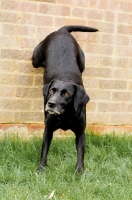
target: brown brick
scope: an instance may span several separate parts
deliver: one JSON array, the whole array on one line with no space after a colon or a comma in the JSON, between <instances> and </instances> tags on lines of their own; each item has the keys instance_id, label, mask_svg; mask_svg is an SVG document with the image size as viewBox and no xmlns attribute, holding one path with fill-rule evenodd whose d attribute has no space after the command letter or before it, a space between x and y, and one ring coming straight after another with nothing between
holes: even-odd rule
<instances>
[{"instance_id":1,"label":"brown brick","mask_svg":"<svg viewBox=\"0 0 132 200\"><path fill-rule=\"evenodd\" d=\"M44 99L40 99L42 100L33 100L33 111L39 111L44 112Z\"/></svg>"},{"instance_id":2,"label":"brown brick","mask_svg":"<svg viewBox=\"0 0 132 200\"><path fill-rule=\"evenodd\" d=\"M33 85L33 76L25 75L17 75L15 78L15 84L20 85L25 85L29 86Z\"/></svg>"},{"instance_id":3,"label":"brown brick","mask_svg":"<svg viewBox=\"0 0 132 200\"><path fill-rule=\"evenodd\" d=\"M55 20L55 26L57 27L61 27L67 25L76 25L74 24L84 25L85 27L86 23L86 20L80 19L68 18L64 18L56 17Z\"/></svg>"},{"instance_id":4,"label":"brown brick","mask_svg":"<svg viewBox=\"0 0 132 200\"><path fill-rule=\"evenodd\" d=\"M20 123L43 123L44 119L44 116L42 112L15 112L14 117L15 122Z\"/></svg>"},{"instance_id":5,"label":"brown brick","mask_svg":"<svg viewBox=\"0 0 132 200\"><path fill-rule=\"evenodd\" d=\"M82 43L86 42L86 44L91 43L98 43L99 41L99 34L97 34L93 32L92 33L86 32L73 32L72 35L76 38L77 42L78 40L80 45L80 42L84 42Z\"/></svg>"},{"instance_id":6,"label":"brown brick","mask_svg":"<svg viewBox=\"0 0 132 200\"><path fill-rule=\"evenodd\" d=\"M102 54L109 55L109 56L113 54L113 48L115 48L111 45L107 46L109 45L100 45L99 50L100 53Z\"/></svg>"},{"instance_id":7,"label":"brown brick","mask_svg":"<svg viewBox=\"0 0 132 200\"><path fill-rule=\"evenodd\" d=\"M77 0L79 1L71 0L56 0L56 3L64 4L68 5L72 6L70 5L77 6L81 6L82 7L83 6L87 6L87 0Z\"/></svg>"},{"instance_id":8,"label":"brown brick","mask_svg":"<svg viewBox=\"0 0 132 200\"><path fill-rule=\"evenodd\" d=\"M0 114L0 123L11 123L12 122L12 118L13 116L12 112L8 111L7 112L1 111Z\"/></svg>"},{"instance_id":9,"label":"brown brick","mask_svg":"<svg viewBox=\"0 0 132 200\"><path fill-rule=\"evenodd\" d=\"M122 90L126 90L127 88L127 82L126 81L116 80L100 80L99 83L99 88L104 89L108 89L113 90L111 89Z\"/></svg>"},{"instance_id":10,"label":"brown brick","mask_svg":"<svg viewBox=\"0 0 132 200\"><path fill-rule=\"evenodd\" d=\"M124 79L129 80L127 79L132 79L132 69L127 68L129 69L124 69L118 68L120 69L115 69L114 72L113 77L120 80Z\"/></svg>"},{"instance_id":11,"label":"brown brick","mask_svg":"<svg viewBox=\"0 0 132 200\"><path fill-rule=\"evenodd\" d=\"M91 19L94 20L92 19L97 20L102 20L104 16L104 12L100 10L95 10L87 9L86 15L86 19L87 18L91 20Z\"/></svg>"},{"instance_id":12,"label":"brown brick","mask_svg":"<svg viewBox=\"0 0 132 200\"><path fill-rule=\"evenodd\" d=\"M110 103L106 102L108 103L102 102L98 102L97 104L97 108L98 110L96 111L101 112L107 112L116 113L120 113L125 112L123 113L127 112L128 105L125 103L114 103L108 102Z\"/></svg>"},{"instance_id":13,"label":"brown brick","mask_svg":"<svg viewBox=\"0 0 132 200\"><path fill-rule=\"evenodd\" d=\"M38 68L40 69L35 69L35 74L40 75L42 75L44 72L44 68L42 67Z\"/></svg>"},{"instance_id":14,"label":"brown brick","mask_svg":"<svg viewBox=\"0 0 132 200\"><path fill-rule=\"evenodd\" d=\"M114 22L116 17L116 13L112 12L107 10L105 13L104 18L104 20L110 22Z\"/></svg>"},{"instance_id":15,"label":"brown brick","mask_svg":"<svg viewBox=\"0 0 132 200\"><path fill-rule=\"evenodd\" d=\"M41 41L48 35L53 32L57 30L58 29L51 27L53 28L49 27L48 28L46 27L37 27L37 33L36 33L39 40L40 38L40 42Z\"/></svg>"},{"instance_id":16,"label":"brown brick","mask_svg":"<svg viewBox=\"0 0 132 200\"><path fill-rule=\"evenodd\" d=\"M131 56L128 60L128 64L127 67L131 67L132 65L132 58Z\"/></svg>"},{"instance_id":17,"label":"brown brick","mask_svg":"<svg viewBox=\"0 0 132 200\"><path fill-rule=\"evenodd\" d=\"M83 80L84 86L87 90L93 88L91 89L98 88L98 86L99 80L96 78L91 78L83 76Z\"/></svg>"},{"instance_id":18,"label":"brown brick","mask_svg":"<svg viewBox=\"0 0 132 200\"><path fill-rule=\"evenodd\" d=\"M17 68L18 74L24 74L22 73L27 74L31 75L34 74L35 69L33 67L31 63L31 61L22 61L24 60L21 61L15 60L16 64L15 62ZM41 70L41 69L40 67L38 70L38 74ZM36 71L35 73L37 73Z\"/></svg>"},{"instance_id":19,"label":"brown brick","mask_svg":"<svg viewBox=\"0 0 132 200\"><path fill-rule=\"evenodd\" d=\"M74 7L72 9L72 16L74 17L81 18L85 18L86 16L86 9L82 8Z\"/></svg>"},{"instance_id":20,"label":"brown brick","mask_svg":"<svg viewBox=\"0 0 132 200\"><path fill-rule=\"evenodd\" d=\"M123 11L130 12L131 14L132 8L132 3L130 2L120 2L120 10Z\"/></svg>"},{"instance_id":21,"label":"brown brick","mask_svg":"<svg viewBox=\"0 0 132 200\"><path fill-rule=\"evenodd\" d=\"M18 40L20 40L18 42L21 49L34 49L35 45L37 46L37 43L35 39L21 37L20 36Z\"/></svg>"},{"instance_id":22,"label":"brown brick","mask_svg":"<svg viewBox=\"0 0 132 200\"><path fill-rule=\"evenodd\" d=\"M54 3L55 3L55 0L35 0L33 1L41 2Z\"/></svg>"},{"instance_id":23,"label":"brown brick","mask_svg":"<svg viewBox=\"0 0 132 200\"><path fill-rule=\"evenodd\" d=\"M89 53L95 53L95 54L100 52L100 46L98 44L86 43L85 43L83 48L86 55L86 53Z\"/></svg>"},{"instance_id":24,"label":"brown brick","mask_svg":"<svg viewBox=\"0 0 132 200\"><path fill-rule=\"evenodd\" d=\"M89 77L99 77L103 78L104 77L105 78L112 77L112 70L109 68L96 68L88 67L85 72L85 75Z\"/></svg>"},{"instance_id":25,"label":"brown brick","mask_svg":"<svg viewBox=\"0 0 132 200\"><path fill-rule=\"evenodd\" d=\"M89 112L95 112L96 110L96 103L91 101L87 103L89 104L86 105L86 110Z\"/></svg>"},{"instance_id":26,"label":"brown brick","mask_svg":"<svg viewBox=\"0 0 132 200\"><path fill-rule=\"evenodd\" d=\"M110 10L115 11L119 10L120 5L120 1L116 0L112 1L109 1L109 5L108 6Z\"/></svg>"},{"instance_id":27,"label":"brown brick","mask_svg":"<svg viewBox=\"0 0 132 200\"><path fill-rule=\"evenodd\" d=\"M110 113L99 113L98 112L97 117L96 119L98 124L110 124Z\"/></svg>"},{"instance_id":28,"label":"brown brick","mask_svg":"<svg viewBox=\"0 0 132 200\"><path fill-rule=\"evenodd\" d=\"M53 17L48 16L36 15L27 13L23 13L21 19L21 23L24 24L30 25L41 26L53 26Z\"/></svg>"},{"instance_id":29,"label":"brown brick","mask_svg":"<svg viewBox=\"0 0 132 200\"><path fill-rule=\"evenodd\" d=\"M115 66L115 57L113 60L113 57L109 57L108 55L104 57L101 57L100 61L101 59L101 66L104 67L110 67ZM111 71L112 71L112 70L111 69Z\"/></svg>"},{"instance_id":30,"label":"brown brick","mask_svg":"<svg viewBox=\"0 0 132 200\"><path fill-rule=\"evenodd\" d=\"M111 91L109 90L106 91L102 90L95 89L91 90L93 89L89 89L88 93L90 97L91 101L96 101L100 100L103 101L101 100L105 101L106 101L106 102L111 100Z\"/></svg>"},{"instance_id":31,"label":"brown brick","mask_svg":"<svg viewBox=\"0 0 132 200\"><path fill-rule=\"evenodd\" d=\"M4 59L9 59L24 60L30 60L32 55L32 51L26 50L20 50L6 49L2 49L1 52L1 57Z\"/></svg>"},{"instance_id":32,"label":"brown brick","mask_svg":"<svg viewBox=\"0 0 132 200\"><path fill-rule=\"evenodd\" d=\"M54 5L48 4L50 5L46 4L39 4L39 12L42 13L49 15L65 16L69 16L71 11L70 7L66 6L60 6Z\"/></svg>"},{"instance_id":33,"label":"brown brick","mask_svg":"<svg viewBox=\"0 0 132 200\"><path fill-rule=\"evenodd\" d=\"M93 68L95 69L97 66L101 66L101 61L100 56L96 55L85 54L85 65L86 69L84 70L87 70L87 68L90 68L88 67ZM85 71L84 72L85 74Z\"/></svg>"},{"instance_id":34,"label":"brown brick","mask_svg":"<svg viewBox=\"0 0 132 200\"><path fill-rule=\"evenodd\" d=\"M132 38L130 38L129 45L132 46Z\"/></svg>"},{"instance_id":35,"label":"brown brick","mask_svg":"<svg viewBox=\"0 0 132 200\"><path fill-rule=\"evenodd\" d=\"M31 110L31 100L26 100L20 99L22 100L14 99L12 100L12 104L11 108L16 111L19 110L24 110L28 111Z\"/></svg>"},{"instance_id":36,"label":"brown brick","mask_svg":"<svg viewBox=\"0 0 132 200\"><path fill-rule=\"evenodd\" d=\"M7 84L11 85L14 84L14 77L15 79L14 75L8 74L9 75L5 74L1 74L0 79L0 84L2 85L3 84Z\"/></svg>"},{"instance_id":37,"label":"brown brick","mask_svg":"<svg viewBox=\"0 0 132 200\"><path fill-rule=\"evenodd\" d=\"M18 97L25 98L23 97L28 98L42 98L43 96L42 92L42 88L41 87L37 88L33 88L32 86L32 88L22 87L18 87L16 90L16 97Z\"/></svg>"},{"instance_id":38,"label":"brown brick","mask_svg":"<svg viewBox=\"0 0 132 200\"><path fill-rule=\"evenodd\" d=\"M115 58L116 65L114 66L121 68L124 68L125 69L129 67L129 61L127 57L118 57L120 58ZM122 70L123 69L121 69L121 70Z\"/></svg>"},{"instance_id":39,"label":"brown brick","mask_svg":"<svg viewBox=\"0 0 132 200\"><path fill-rule=\"evenodd\" d=\"M132 101L132 91L131 93L129 92L112 92L112 100L115 101L122 101L126 102L129 101L127 102Z\"/></svg>"},{"instance_id":40,"label":"brown brick","mask_svg":"<svg viewBox=\"0 0 132 200\"><path fill-rule=\"evenodd\" d=\"M13 97L14 95L14 87L9 85L4 86L6 85L0 85L0 97L3 97L1 98L6 97Z\"/></svg>"},{"instance_id":41,"label":"brown brick","mask_svg":"<svg viewBox=\"0 0 132 200\"><path fill-rule=\"evenodd\" d=\"M127 112L130 113L132 113L132 104L130 104L132 103L128 104L128 108Z\"/></svg>"},{"instance_id":42,"label":"brown brick","mask_svg":"<svg viewBox=\"0 0 132 200\"><path fill-rule=\"evenodd\" d=\"M118 114L111 114L111 118L110 122L111 124L115 124L116 126L116 124L120 125L125 124L131 124L132 120L132 115L130 114L123 114L125 113L121 114L122 113Z\"/></svg>"},{"instance_id":43,"label":"brown brick","mask_svg":"<svg viewBox=\"0 0 132 200\"><path fill-rule=\"evenodd\" d=\"M132 26L128 25L119 24L117 28L117 33L120 34L131 35L132 33Z\"/></svg>"},{"instance_id":44,"label":"brown brick","mask_svg":"<svg viewBox=\"0 0 132 200\"><path fill-rule=\"evenodd\" d=\"M89 42L88 44L84 44L84 49L85 53L96 53L94 54L98 53L108 55L112 55L113 51L113 46L111 45L112 46L104 45L91 44L93 43L90 44Z\"/></svg>"},{"instance_id":45,"label":"brown brick","mask_svg":"<svg viewBox=\"0 0 132 200\"><path fill-rule=\"evenodd\" d=\"M103 124L109 124L110 122L110 114L108 113L109 114L104 113L100 113L98 114L90 112L87 112L87 116L86 120L87 124L98 124L96 123Z\"/></svg>"},{"instance_id":46,"label":"brown brick","mask_svg":"<svg viewBox=\"0 0 132 200\"><path fill-rule=\"evenodd\" d=\"M102 34L101 41L102 44L115 44L116 43L116 39L115 35L111 34Z\"/></svg>"},{"instance_id":47,"label":"brown brick","mask_svg":"<svg viewBox=\"0 0 132 200\"><path fill-rule=\"evenodd\" d=\"M36 13L37 11L37 4L35 2L23 1L16 1L12 0L8 1L9 0L4 0L3 3L2 8L6 10L15 11L15 12L18 11L28 12L32 12Z\"/></svg>"},{"instance_id":48,"label":"brown brick","mask_svg":"<svg viewBox=\"0 0 132 200\"><path fill-rule=\"evenodd\" d=\"M2 31L3 29L3 35L12 35L27 36L25 37L29 36L33 37L35 33L35 27L29 26L16 25L10 24L3 24Z\"/></svg>"},{"instance_id":49,"label":"brown brick","mask_svg":"<svg viewBox=\"0 0 132 200\"><path fill-rule=\"evenodd\" d=\"M101 1L97 1L91 0L89 2L89 7L94 8L102 9L106 9L108 6L108 1L103 1L105 0Z\"/></svg>"},{"instance_id":50,"label":"brown brick","mask_svg":"<svg viewBox=\"0 0 132 200\"><path fill-rule=\"evenodd\" d=\"M7 110L11 109L11 99L7 99L4 98L0 99L0 109L3 110Z\"/></svg>"},{"instance_id":51,"label":"brown brick","mask_svg":"<svg viewBox=\"0 0 132 200\"><path fill-rule=\"evenodd\" d=\"M132 82L129 82L129 89L132 90Z\"/></svg>"},{"instance_id":52,"label":"brown brick","mask_svg":"<svg viewBox=\"0 0 132 200\"><path fill-rule=\"evenodd\" d=\"M16 37L12 36L13 37L9 36L0 36L1 46L1 48L13 48L11 47L15 48L19 48L17 47L19 46L17 42Z\"/></svg>"},{"instance_id":53,"label":"brown brick","mask_svg":"<svg viewBox=\"0 0 132 200\"><path fill-rule=\"evenodd\" d=\"M35 76L35 85L42 86L43 86L43 76Z\"/></svg>"},{"instance_id":54,"label":"brown brick","mask_svg":"<svg viewBox=\"0 0 132 200\"><path fill-rule=\"evenodd\" d=\"M20 14L18 13L14 13L10 12L9 14L9 12L1 11L0 16L0 22L7 23L19 23L20 21Z\"/></svg>"},{"instance_id":55,"label":"brown brick","mask_svg":"<svg viewBox=\"0 0 132 200\"><path fill-rule=\"evenodd\" d=\"M87 111L89 112L86 112L86 117L87 115L86 120L86 124L96 124L97 122L97 115L95 113L91 112Z\"/></svg>"},{"instance_id":56,"label":"brown brick","mask_svg":"<svg viewBox=\"0 0 132 200\"><path fill-rule=\"evenodd\" d=\"M121 35L123 36L119 35L117 37L117 45L127 45L128 47L129 43L129 37L127 36Z\"/></svg>"},{"instance_id":57,"label":"brown brick","mask_svg":"<svg viewBox=\"0 0 132 200\"><path fill-rule=\"evenodd\" d=\"M132 14L128 13L130 14L126 13L122 12L124 13L118 13L118 22L120 23L131 24Z\"/></svg>"},{"instance_id":58,"label":"brown brick","mask_svg":"<svg viewBox=\"0 0 132 200\"><path fill-rule=\"evenodd\" d=\"M12 73L17 70L17 67L14 61L8 60L10 61L5 60L7 61L1 59L0 62L0 71L4 73Z\"/></svg>"},{"instance_id":59,"label":"brown brick","mask_svg":"<svg viewBox=\"0 0 132 200\"><path fill-rule=\"evenodd\" d=\"M131 58L132 52L132 47L127 46L126 48L126 46L122 46L121 48L121 46L117 46L115 52L116 55L119 56L126 56L126 57L130 56Z\"/></svg>"}]
</instances>

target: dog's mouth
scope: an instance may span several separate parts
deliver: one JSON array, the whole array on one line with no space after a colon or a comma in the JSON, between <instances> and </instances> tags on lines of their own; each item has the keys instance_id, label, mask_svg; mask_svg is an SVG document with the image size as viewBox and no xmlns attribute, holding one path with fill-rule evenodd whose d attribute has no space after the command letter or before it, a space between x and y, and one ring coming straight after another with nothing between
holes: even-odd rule
<instances>
[{"instance_id":1,"label":"dog's mouth","mask_svg":"<svg viewBox=\"0 0 132 200\"><path fill-rule=\"evenodd\" d=\"M61 113L57 111L49 110L44 110L50 114L55 115L60 115Z\"/></svg>"}]
</instances>

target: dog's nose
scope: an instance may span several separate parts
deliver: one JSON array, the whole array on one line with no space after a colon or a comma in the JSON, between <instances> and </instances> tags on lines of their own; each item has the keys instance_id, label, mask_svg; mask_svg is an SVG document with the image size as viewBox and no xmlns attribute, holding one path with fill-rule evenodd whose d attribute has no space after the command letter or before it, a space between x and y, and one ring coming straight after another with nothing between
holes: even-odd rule
<instances>
[{"instance_id":1,"label":"dog's nose","mask_svg":"<svg viewBox=\"0 0 132 200\"><path fill-rule=\"evenodd\" d=\"M49 103L48 101L48 106L51 108L53 108L57 105L53 102L51 100Z\"/></svg>"}]
</instances>

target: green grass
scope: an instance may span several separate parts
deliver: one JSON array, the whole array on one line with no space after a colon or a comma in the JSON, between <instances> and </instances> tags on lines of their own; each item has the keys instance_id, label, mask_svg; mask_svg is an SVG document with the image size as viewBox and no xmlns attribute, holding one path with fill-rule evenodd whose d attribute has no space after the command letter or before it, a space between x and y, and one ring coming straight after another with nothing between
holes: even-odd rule
<instances>
[{"instance_id":1,"label":"green grass","mask_svg":"<svg viewBox=\"0 0 132 200\"><path fill-rule=\"evenodd\" d=\"M34 138L29 141L23 141L17 137L12 138L8 137L0 141L0 200L42 200L46 199L65 200L132 200L132 137L122 136L123 137L111 136L99 136L88 133L86 136L85 168L83 174L78 174L75 172L76 154L74 138L62 139L53 139L48 156L48 165L42 173L37 174L36 169L39 162L39 158L41 149L41 138ZM51 192L53 195L50 196Z\"/></svg>"}]
</instances>

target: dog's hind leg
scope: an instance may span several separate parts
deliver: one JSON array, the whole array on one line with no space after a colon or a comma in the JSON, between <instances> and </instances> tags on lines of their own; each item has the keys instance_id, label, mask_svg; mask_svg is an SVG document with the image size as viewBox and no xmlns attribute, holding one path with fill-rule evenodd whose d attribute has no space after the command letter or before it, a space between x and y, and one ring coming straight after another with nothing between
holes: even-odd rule
<instances>
[{"instance_id":1,"label":"dog's hind leg","mask_svg":"<svg viewBox=\"0 0 132 200\"><path fill-rule=\"evenodd\" d=\"M77 63L81 73L84 71L85 67L85 57L83 52L80 46L78 45L77 59Z\"/></svg>"},{"instance_id":2,"label":"dog's hind leg","mask_svg":"<svg viewBox=\"0 0 132 200\"><path fill-rule=\"evenodd\" d=\"M42 41L42 42L38 44L34 50L32 57L32 64L34 68L43 67L45 67L45 60L44 51L42 49L44 45L44 41Z\"/></svg>"}]
</instances>

